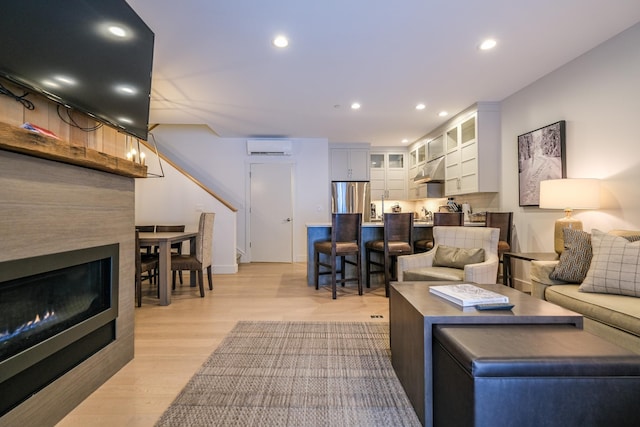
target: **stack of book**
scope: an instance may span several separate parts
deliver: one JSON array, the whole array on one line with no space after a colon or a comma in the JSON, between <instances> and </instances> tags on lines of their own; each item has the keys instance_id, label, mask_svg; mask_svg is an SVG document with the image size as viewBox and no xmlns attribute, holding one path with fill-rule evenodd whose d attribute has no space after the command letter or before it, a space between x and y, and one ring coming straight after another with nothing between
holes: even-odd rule
<instances>
[{"instance_id":1,"label":"stack of book","mask_svg":"<svg viewBox=\"0 0 640 427\"><path fill-rule=\"evenodd\" d=\"M431 286L429 289L430 292L457 304L463 307L475 306L481 304L509 303L509 298L508 297L492 291L487 290L471 284L457 284L453 285Z\"/></svg>"}]
</instances>

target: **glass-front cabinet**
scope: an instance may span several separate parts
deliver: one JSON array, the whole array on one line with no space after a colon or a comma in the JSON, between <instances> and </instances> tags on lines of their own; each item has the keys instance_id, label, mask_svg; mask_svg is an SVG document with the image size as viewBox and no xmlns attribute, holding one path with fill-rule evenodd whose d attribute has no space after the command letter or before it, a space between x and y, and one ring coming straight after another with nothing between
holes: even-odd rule
<instances>
[{"instance_id":1,"label":"glass-front cabinet","mask_svg":"<svg viewBox=\"0 0 640 427\"><path fill-rule=\"evenodd\" d=\"M407 167L406 163L407 153L393 152L372 152L370 155L370 174L371 200L378 200L382 198L396 200L405 200L407 197Z\"/></svg>"},{"instance_id":2,"label":"glass-front cabinet","mask_svg":"<svg viewBox=\"0 0 640 427\"><path fill-rule=\"evenodd\" d=\"M478 151L476 129L476 123L477 115L473 114L457 125L446 132L447 145L447 149L445 165L445 191L446 195L453 195L477 192L477 174L478 170L477 165L477 155Z\"/></svg>"},{"instance_id":3,"label":"glass-front cabinet","mask_svg":"<svg viewBox=\"0 0 640 427\"><path fill-rule=\"evenodd\" d=\"M499 169L495 166L499 163L501 142L500 117L500 104L495 102L478 102L428 134L424 138L427 143L427 161L445 155L445 183L444 188L445 196L450 196L483 192L499 192ZM409 175L410 198L415 198L414 191L417 186L411 185L417 169L411 169ZM413 147L411 153L417 148Z\"/></svg>"}]
</instances>

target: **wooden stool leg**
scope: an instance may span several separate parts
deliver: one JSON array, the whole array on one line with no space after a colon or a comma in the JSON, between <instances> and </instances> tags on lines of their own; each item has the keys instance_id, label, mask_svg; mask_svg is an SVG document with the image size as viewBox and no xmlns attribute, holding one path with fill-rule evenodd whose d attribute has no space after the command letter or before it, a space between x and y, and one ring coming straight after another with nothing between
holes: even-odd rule
<instances>
[{"instance_id":1,"label":"wooden stool leg","mask_svg":"<svg viewBox=\"0 0 640 427\"><path fill-rule=\"evenodd\" d=\"M336 279L336 273L337 275L336 268L336 258L335 256L331 256L332 284L331 282L332 290L332 299L336 299L337 298Z\"/></svg>"},{"instance_id":2,"label":"wooden stool leg","mask_svg":"<svg viewBox=\"0 0 640 427\"><path fill-rule=\"evenodd\" d=\"M315 251L314 256L314 271L315 287L317 291L319 288L319 259L320 255L318 251Z\"/></svg>"},{"instance_id":3,"label":"wooden stool leg","mask_svg":"<svg viewBox=\"0 0 640 427\"><path fill-rule=\"evenodd\" d=\"M371 253L370 249L367 248L365 252L366 254L366 261L365 259L366 267L366 288L370 288L371 271L371 267L370 260Z\"/></svg>"},{"instance_id":4,"label":"wooden stool leg","mask_svg":"<svg viewBox=\"0 0 640 427\"><path fill-rule=\"evenodd\" d=\"M360 253L358 253L354 256L356 256L356 261L357 277L358 293L359 295L363 295L362 281L361 275L362 277L361 270L361 258Z\"/></svg>"}]
</instances>

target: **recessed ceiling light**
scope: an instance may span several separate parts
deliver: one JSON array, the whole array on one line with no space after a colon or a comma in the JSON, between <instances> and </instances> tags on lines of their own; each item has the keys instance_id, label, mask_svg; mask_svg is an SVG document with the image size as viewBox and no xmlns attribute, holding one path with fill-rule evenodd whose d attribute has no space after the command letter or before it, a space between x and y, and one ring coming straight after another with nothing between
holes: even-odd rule
<instances>
[{"instance_id":1,"label":"recessed ceiling light","mask_svg":"<svg viewBox=\"0 0 640 427\"><path fill-rule=\"evenodd\" d=\"M283 48L288 46L289 42L287 38L286 37L282 35L277 35L273 40L273 45L279 48Z\"/></svg>"},{"instance_id":2,"label":"recessed ceiling light","mask_svg":"<svg viewBox=\"0 0 640 427\"><path fill-rule=\"evenodd\" d=\"M427 107L426 106L424 103L421 103L417 104L415 108L418 110L423 110Z\"/></svg>"},{"instance_id":3,"label":"recessed ceiling light","mask_svg":"<svg viewBox=\"0 0 640 427\"><path fill-rule=\"evenodd\" d=\"M496 40L492 39L488 39L484 41L483 41L479 47L482 50L489 50L494 48L497 44Z\"/></svg>"},{"instance_id":4,"label":"recessed ceiling light","mask_svg":"<svg viewBox=\"0 0 640 427\"><path fill-rule=\"evenodd\" d=\"M402 139L401 143L405 144L409 143L409 140L405 138L406 139Z\"/></svg>"},{"instance_id":5,"label":"recessed ceiling light","mask_svg":"<svg viewBox=\"0 0 640 427\"><path fill-rule=\"evenodd\" d=\"M449 114L448 113L447 111L442 111L438 113L438 116L441 117L445 117Z\"/></svg>"},{"instance_id":6,"label":"recessed ceiling light","mask_svg":"<svg viewBox=\"0 0 640 427\"><path fill-rule=\"evenodd\" d=\"M361 107L360 103L356 102L355 102L351 104L351 109L357 110L361 108Z\"/></svg>"}]
</instances>

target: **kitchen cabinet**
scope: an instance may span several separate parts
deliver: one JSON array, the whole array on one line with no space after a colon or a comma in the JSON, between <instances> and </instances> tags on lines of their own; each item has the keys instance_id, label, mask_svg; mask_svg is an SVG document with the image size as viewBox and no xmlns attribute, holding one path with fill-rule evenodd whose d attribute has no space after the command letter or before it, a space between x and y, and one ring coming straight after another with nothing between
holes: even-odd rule
<instances>
[{"instance_id":1,"label":"kitchen cabinet","mask_svg":"<svg viewBox=\"0 0 640 427\"><path fill-rule=\"evenodd\" d=\"M370 181L369 166L369 154L370 150L367 148L330 148L331 174L331 181Z\"/></svg>"},{"instance_id":2,"label":"kitchen cabinet","mask_svg":"<svg viewBox=\"0 0 640 427\"><path fill-rule=\"evenodd\" d=\"M407 172L406 161L407 153L395 152L371 152L370 157L370 176L371 200L378 200L382 198L394 200L407 200Z\"/></svg>"},{"instance_id":3,"label":"kitchen cabinet","mask_svg":"<svg viewBox=\"0 0 640 427\"><path fill-rule=\"evenodd\" d=\"M425 141L421 141L415 145L409 153L410 157L410 161L409 168L415 167L425 163L426 159L426 151L427 149Z\"/></svg>"},{"instance_id":4,"label":"kitchen cabinet","mask_svg":"<svg viewBox=\"0 0 640 427\"><path fill-rule=\"evenodd\" d=\"M445 158L445 196L450 196L480 192L499 192L499 169L495 166L499 163L500 143L500 112L498 103L483 102L477 104L476 110L464 112L451 122L444 134Z\"/></svg>"},{"instance_id":5,"label":"kitchen cabinet","mask_svg":"<svg viewBox=\"0 0 640 427\"><path fill-rule=\"evenodd\" d=\"M424 167L427 157L427 145L428 143L425 139L414 144L409 151L409 162L407 186L407 195L409 199L415 199L420 198L418 195L418 186L414 182L414 178L420 169Z\"/></svg>"},{"instance_id":6,"label":"kitchen cabinet","mask_svg":"<svg viewBox=\"0 0 640 427\"><path fill-rule=\"evenodd\" d=\"M445 154L445 150L443 145L444 143L443 139L445 135L439 135L427 142L428 150L428 161L430 161L440 157Z\"/></svg>"}]
</instances>

